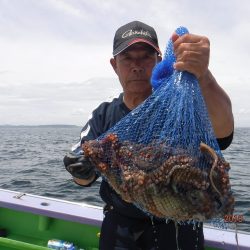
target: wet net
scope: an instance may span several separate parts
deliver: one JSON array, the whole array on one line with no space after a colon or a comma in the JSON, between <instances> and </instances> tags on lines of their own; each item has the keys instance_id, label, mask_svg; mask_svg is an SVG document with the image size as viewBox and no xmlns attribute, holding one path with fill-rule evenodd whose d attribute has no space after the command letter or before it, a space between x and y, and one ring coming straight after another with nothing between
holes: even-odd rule
<instances>
[{"instance_id":1,"label":"wet net","mask_svg":"<svg viewBox=\"0 0 250 250\"><path fill-rule=\"evenodd\" d=\"M173 64L175 60L171 38L166 48L163 60L154 69L152 75L152 83L153 91L152 95L104 134L96 140L85 142L82 146L86 156L90 158L97 170L104 177L123 200L133 203L146 213L161 218L173 219L177 221L202 221L232 213L234 201L230 187L228 174L229 164L224 160L215 137L204 100L196 77L190 73L173 70ZM181 27L176 30L177 35L182 35L188 32L185 28Z\"/></svg>"}]
</instances>

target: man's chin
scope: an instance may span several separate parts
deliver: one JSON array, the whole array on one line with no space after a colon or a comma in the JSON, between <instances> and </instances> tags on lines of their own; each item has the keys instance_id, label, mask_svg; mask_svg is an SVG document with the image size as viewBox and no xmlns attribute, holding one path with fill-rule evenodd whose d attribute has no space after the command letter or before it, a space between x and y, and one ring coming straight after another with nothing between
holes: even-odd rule
<instances>
[{"instance_id":1,"label":"man's chin","mask_svg":"<svg viewBox=\"0 0 250 250\"><path fill-rule=\"evenodd\" d=\"M135 94L135 93L140 94L151 93L152 91L151 85L146 87L145 84L141 85L138 84L137 86L132 86L134 87L130 89L131 91L131 92Z\"/></svg>"},{"instance_id":2,"label":"man's chin","mask_svg":"<svg viewBox=\"0 0 250 250\"><path fill-rule=\"evenodd\" d=\"M130 85L135 86L151 86L150 82L147 80L131 80L130 83Z\"/></svg>"}]
</instances>

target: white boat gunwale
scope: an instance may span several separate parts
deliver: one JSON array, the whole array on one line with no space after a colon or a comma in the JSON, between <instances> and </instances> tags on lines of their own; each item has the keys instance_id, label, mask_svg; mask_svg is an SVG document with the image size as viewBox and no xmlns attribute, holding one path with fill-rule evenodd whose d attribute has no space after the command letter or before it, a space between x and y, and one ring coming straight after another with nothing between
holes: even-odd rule
<instances>
[{"instance_id":1,"label":"white boat gunwale","mask_svg":"<svg viewBox=\"0 0 250 250\"><path fill-rule=\"evenodd\" d=\"M61 219L69 221L79 222L85 224L96 226L101 226L102 221L103 217L102 208L97 206L90 205L83 203L72 202L64 200L53 198L35 195L24 193L20 193L13 191L2 189L0 189L0 207L12 209L25 212L29 212L49 217Z\"/></svg>"}]
</instances>

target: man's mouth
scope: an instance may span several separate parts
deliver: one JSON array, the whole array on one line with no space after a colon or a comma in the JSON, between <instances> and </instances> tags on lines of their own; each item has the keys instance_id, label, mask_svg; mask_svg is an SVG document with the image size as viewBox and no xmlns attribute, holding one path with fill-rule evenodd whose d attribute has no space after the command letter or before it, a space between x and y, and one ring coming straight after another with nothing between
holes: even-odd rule
<instances>
[{"instance_id":1,"label":"man's mouth","mask_svg":"<svg viewBox=\"0 0 250 250\"><path fill-rule=\"evenodd\" d=\"M142 82L143 81L144 82L148 80L145 79L133 79L129 81L138 82Z\"/></svg>"}]
</instances>

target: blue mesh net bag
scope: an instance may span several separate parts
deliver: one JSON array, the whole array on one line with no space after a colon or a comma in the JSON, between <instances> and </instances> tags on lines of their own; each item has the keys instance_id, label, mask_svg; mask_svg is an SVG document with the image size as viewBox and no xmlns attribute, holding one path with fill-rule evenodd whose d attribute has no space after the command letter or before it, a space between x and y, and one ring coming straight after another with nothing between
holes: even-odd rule
<instances>
[{"instance_id":1,"label":"blue mesh net bag","mask_svg":"<svg viewBox=\"0 0 250 250\"><path fill-rule=\"evenodd\" d=\"M86 156L92 161L96 168L123 200L133 203L146 213L161 218L172 219L176 221L203 221L213 218L221 218L226 214L231 214L233 210L234 199L231 191L228 172L230 166L224 159L218 146L198 82L195 76L187 72L181 72L173 69L173 64L175 60L171 38L167 46L163 60L154 69L152 76L152 83L153 91L152 95L104 134L96 140L84 142L83 147ZM185 28L181 27L176 30L177 35L182 35L188 32Z\"/></svg>"}]
</instances>

